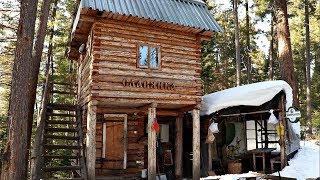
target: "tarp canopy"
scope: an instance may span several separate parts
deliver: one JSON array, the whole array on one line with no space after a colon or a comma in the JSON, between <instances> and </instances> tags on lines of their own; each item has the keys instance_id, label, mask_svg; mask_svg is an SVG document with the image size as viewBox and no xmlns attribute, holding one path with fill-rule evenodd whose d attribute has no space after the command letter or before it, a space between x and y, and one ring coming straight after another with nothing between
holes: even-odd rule
<instances>
[{"instance_id":1,"label":"tarp canopy","mask_svg":"<svg viewBox=\"0 0 320 180\"><path fill-rule=\"evenodd\" d=\"M286 98L286 110L293 105L293 100L292 89L288 83L282 80L278 80L274 81L268 81L255 83L236 87L220 91L203 96L203 103L200 114L202 115L209 115L220 110L231 107L240 106L259 106L273 99L279 92L284 91ZM288 154L296 150L300 147L299 143L299 139L297 135L300 135L300 123L290 123L288 120L288 133L290 137L290 142L287 147L287 152Z\"/></svg>"}]
</instances>

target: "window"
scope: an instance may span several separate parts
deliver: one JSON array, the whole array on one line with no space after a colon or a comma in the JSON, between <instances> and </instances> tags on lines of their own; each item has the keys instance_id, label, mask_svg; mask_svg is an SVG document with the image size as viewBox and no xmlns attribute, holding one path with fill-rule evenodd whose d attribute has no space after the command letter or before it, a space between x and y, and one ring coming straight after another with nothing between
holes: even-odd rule
<instances>
[{"instance_id":1,"label":"window","mask_svg":"<svg viewBox=\"0 0 320 180\"><path fill-rule=\"evenodd\" d=\"M142 68L159 69L160 65L159 58L159 48L155 47L148 46L142 45L140 45L138 49L138 67Z\"/></svg>"}]
</instances>

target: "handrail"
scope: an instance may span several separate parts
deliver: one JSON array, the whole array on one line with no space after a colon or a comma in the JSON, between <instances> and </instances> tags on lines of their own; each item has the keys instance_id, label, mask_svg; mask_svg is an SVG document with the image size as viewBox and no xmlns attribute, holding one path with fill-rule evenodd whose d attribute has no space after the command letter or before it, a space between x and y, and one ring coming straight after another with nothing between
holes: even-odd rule
<instances>
[{"instance_id":1,"label":"handrail","mask_svg":"<svg viewBox=\"0 0 320 180\"><path fill-rule=\"evenodd\" d=\"M41 179L43 175L41 169L42 166L44 162L44 160L42 156L43 152L43 149L41 145L43 140L43 133L46 119L47 107L48 103L50 102L51 96L51 89L52 84L50 82L51 79L49 74L47 74L44 90L44 92L42 100L40 113L37 120L37 126L34 143L33 146L31 156L31 172L30 179L32 180L36 180Z\"/></svg>"}]
</instances>

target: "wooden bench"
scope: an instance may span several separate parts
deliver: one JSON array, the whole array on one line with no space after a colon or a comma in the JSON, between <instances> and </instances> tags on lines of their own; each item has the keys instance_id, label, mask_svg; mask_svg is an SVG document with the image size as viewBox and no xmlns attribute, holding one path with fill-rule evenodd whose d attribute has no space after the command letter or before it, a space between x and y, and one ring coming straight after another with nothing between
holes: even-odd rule
<instances>
[{"instance_id":1,"label":"wooden bench","mask_svg":"<svg viewBox=\"0 0 320 180\"><path fill-rule=\"evenodd\" d=\"M274 171L274 164L276 163L280 164L281 167L281 161L280 156L275 157L270 159L271 169L272 174Z\"/></svg>"}]
</instances>

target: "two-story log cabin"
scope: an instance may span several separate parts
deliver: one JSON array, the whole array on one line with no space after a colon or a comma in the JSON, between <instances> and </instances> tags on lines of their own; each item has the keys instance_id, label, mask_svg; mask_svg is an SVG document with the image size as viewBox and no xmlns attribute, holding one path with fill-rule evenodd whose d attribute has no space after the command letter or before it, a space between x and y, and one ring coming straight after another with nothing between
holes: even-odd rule
<instances>
[{"instance_id":1,"label":"two-story log cabin","mask_svg":"<svg viewBox=\"0 0 320 180\"><path fill-rule=\"evenodd\" d=\"M200 179L200 126L199 107L201 103L202 89L202 82L200 78L201 68L200 56L201 52L201 41L212 38L213 33L221 30L203 2L198 0L81 0L79 8L73 25L69 58L78 62L78 103L82 108L82 113L85 137L84 141L87 170L89 179L93 179L97 176L123 176L137 177L146 175L143 169L147 169L148 179L156 180L156 174L170 172L179 178L183 176L183 113L192 111L192 140L190 144L193 153L192 170L194 179Z\"/></svg>"}]
</instances>

